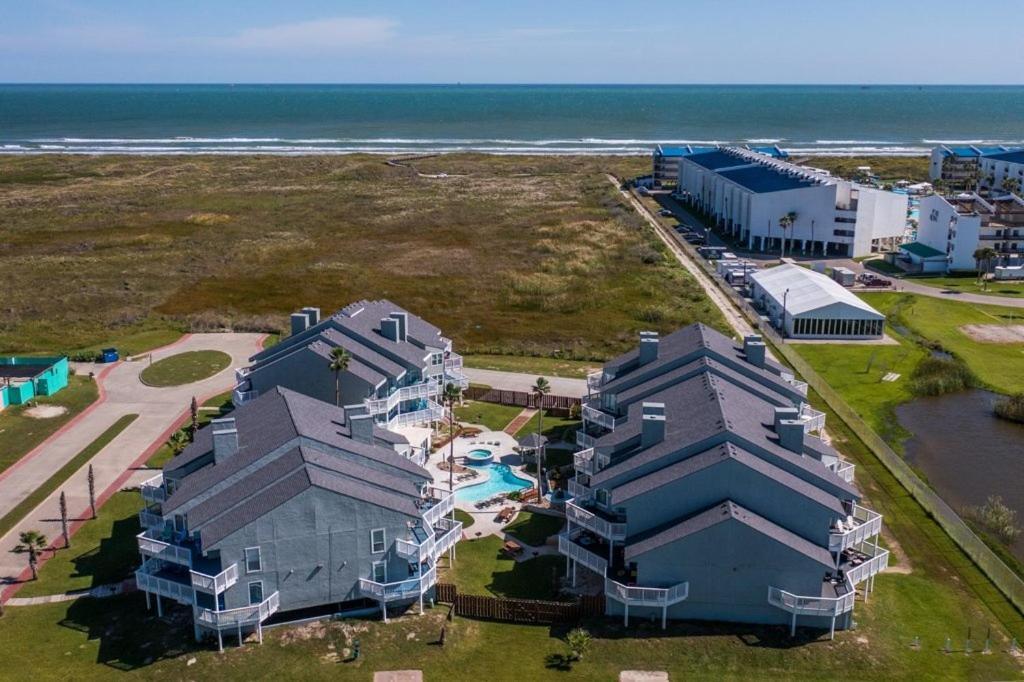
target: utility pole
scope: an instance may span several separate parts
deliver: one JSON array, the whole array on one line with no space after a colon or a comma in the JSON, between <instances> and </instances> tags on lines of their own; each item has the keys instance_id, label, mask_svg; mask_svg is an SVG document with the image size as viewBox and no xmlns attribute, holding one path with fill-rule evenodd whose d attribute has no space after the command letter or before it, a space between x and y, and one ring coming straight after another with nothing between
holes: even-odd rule
<instances>
[{"instance_id":1,"label":"utility pole","mask_svg":"<svg viewBox=\"0 0 1024 682\"><path fill-rule=\"evenodd\" d=\"M92 464L90 464L88 468L88 475L87 475L89 499L91 510L92 518L96 520L97 516L95 501L95 479Z\"/></svg>"},{"instance_id":2,"label":"utility pole","mask_svg":"<svg viewBox=\"0 0 1024 682\"><path fill-rule=\"evenodd\" d=\"M65 541L65 548L70 548L70 540L68 530L68 522L66 496L63 490L60 495L59 502L62 531Z\"/></svg>"}]
</instances>

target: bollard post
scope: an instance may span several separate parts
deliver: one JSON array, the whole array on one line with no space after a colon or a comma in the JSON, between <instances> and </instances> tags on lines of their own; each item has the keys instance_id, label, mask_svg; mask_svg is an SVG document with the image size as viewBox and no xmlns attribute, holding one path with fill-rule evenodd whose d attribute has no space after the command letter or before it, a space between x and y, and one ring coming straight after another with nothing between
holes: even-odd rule
<instances>
[{"instance_id":1,"label":"bollard post","mask_svg":"<svg viewBox=\"0 0 1024 682\"><path fill-rule=\"evenodd\" d=\"M951 651L951 639L948 635L945 640L944 647L944 653L949 654Z\"/></svg>"}]
</instances>

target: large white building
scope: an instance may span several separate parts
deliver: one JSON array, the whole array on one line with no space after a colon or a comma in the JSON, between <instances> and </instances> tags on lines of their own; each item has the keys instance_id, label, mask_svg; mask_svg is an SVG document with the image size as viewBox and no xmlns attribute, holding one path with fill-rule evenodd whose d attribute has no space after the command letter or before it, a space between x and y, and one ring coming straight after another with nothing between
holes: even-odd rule
<instances>
[{"instance_id":1,"label":"large white building","mask_svg":"<svg viewBox=\"0 0 1024 682\"><path fill-rule=\"evenodd\" d=\"M785 264L759 271L750 276L751 298L764 309L773 326L783 330L786 337L816 339L864 339L881 338L884 332L884 316L850 291L825 275L794 264Z\"/></svg>"},{"instance_id":2,"label":"large white building","mask_svg":"<svg viewBox=\"0 0 1024 682\"><path fill-rule=\"evenodd\" d=\"M764 251L782 250L784 235L788 252L857 257L894 247L902 241L906 226L908 201L906 196L864 186L742 148L722 147L713 151L680 157L678 192L711 216L729 234L743 242L748 249ZM787 216L793 223L783 231Z\"/></svg>"},{"instance_id":3,"label":"large white building","mask_svg":"<svg viewBox=\"0 0 1024 682\"><path fill-rule=\"evenodd\" d=\"M995 198L984 198L974 193L964 193L951 197L931 195L921 199L917 241L946 255L948 271L973 271L978 267L973 255L978 248L992 247L1001 257L991 265L1019 265L1024 257L1024 200L1013 194Z\"/></svg>"},{"instance_id":4,"label":"large white building","mask_svg":"<svg viewBox=\"0 0 1024 682\"><path fill-rule=\"evenodd\" d=\"M974 190L982 179L983 158L1014 151L1006 146L983 146L965 145L957 146L939 145L932 149L930 160L930 176L932 181L942 181L949 190Z\"/></svg>"},{"instance_id":5,"label":"large white building","mask_svg":"<svg viewBox=\"0 0 1024 682\"><path fill-rule=\"evenodd\" d=\"M1024 148L1010 151L982 156L979 162L978 190L1001 190L1005 192L1019 193L1024 187ZM1015 181L1008 185L1007 180Z\"/></svg>"}]
</instances>

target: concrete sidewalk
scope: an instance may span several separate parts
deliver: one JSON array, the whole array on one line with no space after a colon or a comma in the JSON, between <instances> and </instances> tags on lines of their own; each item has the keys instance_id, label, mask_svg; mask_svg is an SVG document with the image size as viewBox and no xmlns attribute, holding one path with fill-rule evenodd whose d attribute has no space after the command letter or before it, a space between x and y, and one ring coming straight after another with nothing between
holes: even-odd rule
<instances>
[{"instance_id":1,"label":"concrete sidewalk","mask_svg":"<svg viewBox=\"0 0 1024 682\"><path fill-rule=\"evenodd\" d=\"M205 380L177 387L155 388L142 385L139 375L149 361L120 362L99 379L102 397L86 416L50 438L7 470L0 482L0 516L5 515L125 414L139 414L138 418L92 458L99 504L121 487L134 484L153 475L152 471L132 469L167 438L187 411L192 396L201 401L232 388L234 381L234 368L246 364L249 356L261 349L262 334L188 334L176 343L151 352L154 361L182 352L198 350L222 350L233 358L228 368ZM20 530L39 530L53 543L62 545L58 498L61 488L66 492L70 519L83 519L89 516L86 464L27 516L9 533L0 539L0 585L14 583L21 579L27 565L24 556L13 552ZM14 591L9 587L0 594L0 600Z\"/></svg>"},{"instance_id":2,"label":"concrete sidewalk","mask_svg":"<svg viewBox=\"0 0 1024 682\"><path fill-rule=\"evenodd\" d=\"M829 261L829 265L839 265L849 268L858 274L868 272L891 279L894 283L896 291L973 304L990 305L1017 308L1024 308L1024 298L1016 298L961 292L939 288L918 283L912 279L896 277L889 275L882 275L876 271L867 269L862 263L847 259L837 263ZM990 281L990 285L997 286L1000 282ZM892 291L887 288L883 291Z\"/></svg>"}]
</instances>

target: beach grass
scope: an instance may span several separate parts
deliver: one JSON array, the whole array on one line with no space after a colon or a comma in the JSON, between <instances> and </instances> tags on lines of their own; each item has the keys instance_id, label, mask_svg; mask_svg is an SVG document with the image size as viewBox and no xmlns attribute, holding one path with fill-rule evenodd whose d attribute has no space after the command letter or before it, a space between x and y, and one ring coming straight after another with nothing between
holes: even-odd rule
<instances>
[{"instance_id":1,"label":"beach grass","mask_svg":"<svg viewBox=\"0 0 1024 682\"><path fill-rule=\"evenodd\" d=\"M422 173L448 173L446 178L422 178L414 169L388 166L380 156L19 157L5 160L0 205L5 217L0 227L0 268L21 273L5 287L5 315L0 327L0 348L21 351L75 350L113 344L137 353L186 331L234 330L282 332L289 312L308 304L330 312L358 298L389 298L438 325L465 354L529 356L598 362L629 348L642 328L666 332L698 319L724 329L722 317L697 284L667 253L651 229L624 204L606 178L608 171L627 178L647 171L649 160L635 157L531 157L461 154L417 161ZM657 322L642 313L652 297L660 300Z\"/></svg>"},{"instance_id":2,"label":"beach grass","mask_svg":"<svg viewBox=\"0 0 1024 682\"><path fill-rule=\"evenodd\" d=\"M850 179L856 179L859 167L870 166L873 174L877 175L883 183L890 183L900 180L906 180L913 183L929 181L929 158L924 156L812 156L805 160L801 159L801 163L826 170L835 175Z\"/></svg>"}]
</instances>

